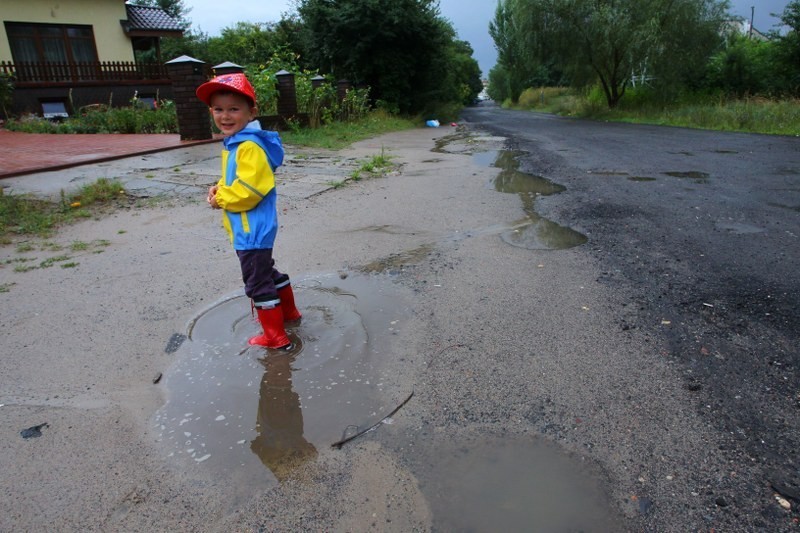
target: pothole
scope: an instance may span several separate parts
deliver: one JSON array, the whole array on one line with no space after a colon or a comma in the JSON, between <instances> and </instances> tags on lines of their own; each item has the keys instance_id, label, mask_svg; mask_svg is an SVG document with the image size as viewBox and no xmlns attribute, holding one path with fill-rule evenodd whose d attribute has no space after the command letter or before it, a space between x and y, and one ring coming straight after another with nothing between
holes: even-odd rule
<instances>
[{"instance_id":1,"label":"pothole","mask_svg":"<svg viewBox=\"0 0 800 533\"><path fill-rule=\"evenodd\" d=\"M293 282L298 307L303 315L301 323L286 328L296 347L290 354L247 346L247 339L261 330L250 311L250 301L242 294L232 294L200 313L190 326L187 338L176 352L176 362L165 374L163 380L169 399L154 417L154 428L166 456L180 464L207 469L215 480L227 480L241 498L288 477L301 464L316 457L317 451L379 421L399 403L408 391L399 389L397 365L404 364L391 349L393 339L403 327L409 311L395 285L385 276L348 275L345 279L334 273Z\"/></svg>"},{"instance_id":2,"label":"pothole","mask_svg":"<svg viewBox=\"0 0 800 533\"><path fill-rule=\"evenodd\" d=\"M709 179L710 175L708 173L697 171L672 171L670 172L664 172L664 174L669 176L674 177L685 179L691 179L695 181L695 183L702 184L707 183Z\"/></svg>"}]
</instances>

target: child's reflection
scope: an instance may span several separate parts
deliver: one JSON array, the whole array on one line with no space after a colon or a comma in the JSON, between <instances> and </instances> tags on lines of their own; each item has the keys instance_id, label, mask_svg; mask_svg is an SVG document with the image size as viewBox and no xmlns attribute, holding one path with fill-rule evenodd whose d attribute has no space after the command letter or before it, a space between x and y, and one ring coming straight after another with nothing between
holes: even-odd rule
<instances>
[{"instance_id":1,"label":"child's reflection","mask_svg":"<svg viewBox=\"0 0 800 533\"><path fill-rule=\"evenodd\" d=\"M280 354L270 353L267 357L259 361L265 366L266 371L262 377L256 428L257 436L251 443L251 450L258 455L279 481L283 481L296 468L307 461L316 457L317 453L314 445L304 439L303 432L303 418L298 394L292 390L291 373L291 364L294 359L294 354Z\"/></svg>"}]
</instances>

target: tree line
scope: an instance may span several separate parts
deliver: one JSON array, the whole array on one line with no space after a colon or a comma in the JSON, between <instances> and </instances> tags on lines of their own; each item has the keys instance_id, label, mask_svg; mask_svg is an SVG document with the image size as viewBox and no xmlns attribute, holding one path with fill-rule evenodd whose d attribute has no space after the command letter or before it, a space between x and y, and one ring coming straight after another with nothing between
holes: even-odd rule
<instances>
[{"instance_id":1,"label":"tree line","mask_svg":"<svg viewBox=\"0 0 800 533\"><path fill-rule=\"evenodd\" d=\"M787 32L770 31L768 40L754 39L752 35L742 33L740 21L731 15L728 0L500 0L489 29L498 52L498 62L489 74L489 95L496 100L515 102L526 88L552 86L569 86L582 89L599 85L609 108L615 108L634 84L641 83L652 98L668 102L688 93L702 93L737 96L758 95L773 97L796 97L800 91L800 0L791 1L779 17Z\"/></svg>"},{"instance_id":2,"label":"tree line","mask_svg":"<svg viewBox=\"0 0 800 533\"><path fill-rule=\"evenodd\" d=\"M332 81L346 79L356 87L368 88L371 102L396 113L453 116L462 105L471 103L483 88L480 69L468 42L459 39L452 23L440 15L438 0L297 0L295 13L283 14L278 22L242 21L223 29L217 37L188 28L183 37L162 40L162 57L191 56L212 65L230 61L247 67L248 72L274 72L282 68L297 73L320 74ZM190 9L180 0L136 0L136 4L162 7L169 14L188 25Z\"/></svg>"}]
</instances>

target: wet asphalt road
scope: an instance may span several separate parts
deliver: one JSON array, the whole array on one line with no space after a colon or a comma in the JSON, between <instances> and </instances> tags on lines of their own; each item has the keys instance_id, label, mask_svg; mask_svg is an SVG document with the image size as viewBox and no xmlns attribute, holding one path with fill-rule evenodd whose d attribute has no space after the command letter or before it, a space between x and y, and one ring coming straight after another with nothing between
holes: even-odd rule
<instances>
[{"instance_id":1,"label":"wet asphalt road","mask_svg":"<svg viewBox=\"0 0 800 533\"><path fill-rule=\"evenodd\" d=\"M590 241L579 249L601 265L597 282L616 293L624 303L609 311L621 332L660 346L663 360L677 370L681 388L689 395L701 424L712 432L710 446L719 463L700 475L708 484L692 494L705 501L707 524L743 530L788 530L798 526L796 510L800 503L800 470L796 459L800 440L800 314L800 280L797 275L800 247L800 140L791 137L725 133L675 128L593 122L502 109L487 105L465 110L464 117L470 125L508 138L507 149L522 151L519 169L566 186L567 192L536 202L539 214L584 233ZM686 515L661 516L642 506L642 525L660 529L693 523ZM776 495L789 502L793 511L785 511ZM695 465L698 474L709 466Z\"/></svg>"}]
</instances>

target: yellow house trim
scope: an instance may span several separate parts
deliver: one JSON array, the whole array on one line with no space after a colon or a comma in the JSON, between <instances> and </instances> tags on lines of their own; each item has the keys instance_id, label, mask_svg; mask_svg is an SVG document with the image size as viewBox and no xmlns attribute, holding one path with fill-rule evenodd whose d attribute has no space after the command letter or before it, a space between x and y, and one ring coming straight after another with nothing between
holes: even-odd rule
<instances>
[{"instance_id":1,"label":"yellow house trim","mask_svg":"<svg viewBox=\"0 0 800 533\"><path fill-rule=\"evenodd\" d=\"M0 0L0 61L12 61L11 51L5 27L5 22L37 23L67 25L87 25L92 27L99 61L118 61L131 62L135 60L131 40L126 36L120 23L127 18L125 0Z\"/></svg>"}]
</instances>

